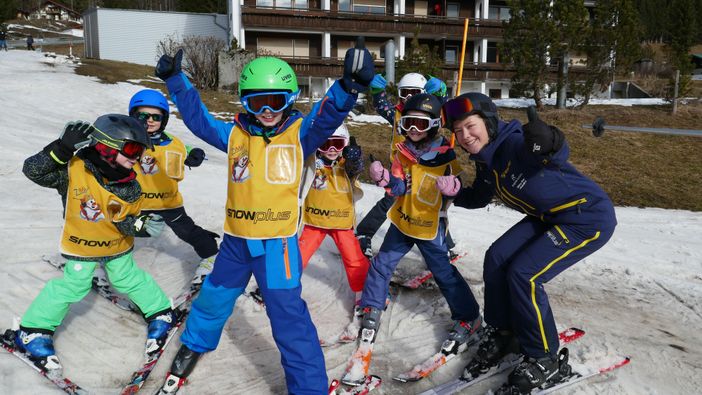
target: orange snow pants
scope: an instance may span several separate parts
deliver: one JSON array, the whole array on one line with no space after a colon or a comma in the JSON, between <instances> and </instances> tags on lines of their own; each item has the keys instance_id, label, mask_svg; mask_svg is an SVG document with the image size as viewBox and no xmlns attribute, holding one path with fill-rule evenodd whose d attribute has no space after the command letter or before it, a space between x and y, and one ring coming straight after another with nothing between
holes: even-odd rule
<instances>
[{"instance_id":1,"label":"orange snow pants","mask_svg":"<svg viewBox=\"0 0 702 395\"><path fill-rule=\"evenodd\" d=\"M350 288L354 292L358 292L362 291L369 267L369 261L362 253L359 243L354 234L353 229L326 229L305 225L299 240L299 246L303 264L305 269L310 259L320 246L326 235L331 236L339 251L345 268Z\"/></svg>"}]
</instances>

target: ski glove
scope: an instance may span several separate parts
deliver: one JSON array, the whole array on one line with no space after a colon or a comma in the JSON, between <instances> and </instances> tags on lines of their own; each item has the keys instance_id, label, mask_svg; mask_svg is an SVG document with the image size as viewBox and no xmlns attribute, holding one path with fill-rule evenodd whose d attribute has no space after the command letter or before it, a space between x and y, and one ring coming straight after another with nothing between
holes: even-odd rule
<instances>
[{"instance_id":1,"label":"ski glove","mask_svg":"<svg viewBox=\"0 0 702 395\"><path fill-rule=\"evenodd\" d=\"M362 149L357 143L355 137L352 136L348 145L344 148L342 152L342 156L345 160L345 164L344 164L346 172L351 178L361 173L363 166Z\"/></svg>"},{"instance_id":2,"label":"ski glove","mask_svg":"<svg viewBox=\"0 0 702 395\"><path fill-rule=\"evenodd\" d=\"M545 156L560 150L563 145L565 138L563 133L557 127L547 124L539 119L535 119L523 126L524 140L525 146L529 152L538 155Z\"/></svg>"},{"instance_id":3,"label":"ski glove","mask_svg":"<svg viewBox=\"0 0 702 395\"><path fill-rule=\"evenodd\" d=\"M155 70L155 75L159 78L165 81L169 78L181 72L181 66L183 54L183 49L179 49L176 53L174 57L172 57L167 54L162 55L157 64Z\"/></svg>"},{"instance_id":4,"label":"ski glove","mask_svg":"<svg viewBox=\"0 0 702 395\"><path fill-rule=\"evenodd\" d=\"M387 83L386 79L380 74L376 74L370 84L370 92L374 95L383 91L386 89Z\"/></svg>"},{"instance_id":5,"label":"ski glove","mask_svg":"<svg viewBox=\"0 0 702 395\"><path fill-rule=\"evenodd\" d=\"M382 163L379 161L373 161L370 165L369 169L370 177L376 184L377 186L384 187L388 185L389 181L389 173L387 169L383 167Z\"/></svg>"},{"instance_id":6,"label":"ski glove","mask_svg":"<svg viewBox=\"0 0 702 395\"><path fill-rule=\"evenodd\" d=\"M436 77L430 76L424 87L426 93L434 95L440 98L445 97L447 92L447 87L445 83L440 79Z\"/></svg>"},{"instance_id":7,"label":"ski glove","mask_svg":"<svg viewBox=\"0 0 702 395\"><path fill-rule=\"evenodd\" d=\"M189 167L196 167L200 166L205 159L206 159L204 150L200 148L192 148L188 154L184 162L185 165Z\"/></svg>"},{"instance_id":8,"label":"ski glove","mask_svg":"<svg viewBox=\"0 0 702 395\"><path fill-rule=\"evenodd\" d=\"M453 175L438 176L436 180L436 185L441 194L445 196L452 197L457 195L461 188L461 183L459 178Z\"/></svg>"},{"instance_id":9,"label":"ski glove","mask_svg":"<svg viewBox=\"0 0 702 395\"><path fill-rule=\"evenodd\" d=\"M64 164L68 162L77 150L89 145L91 141L90 135L95 130L91 123L79 120L70 122L66 124L58 140L48 146L48 152L51 157L60 164Z\"/></svg>"},{"instance_id":10,"label":"ski glove","mask_svg":"<svg viewBox=\"0 0 702 395\"><path fill-rule=\"evenodd\" d=\"M135 228L135 236L142 237L155 237L159 236L163 229L165 224L163 217L157 214L151 213L149 214L141 215L136 218L134 226Z\"/></svg>"},{"instance_id":11,"label":"ski glove","mask_svg":"<svg viewBox=\"0 0 702 395\"><path fill-rule=\"evenodd\" d=\"M358 37L355 48L348 49L345 55L343 76L341 82L344 89L347 93L356 94L367 90L374 77L375 70L372 56L365 46L363 37Z\"/></svg>"}]
</instances>

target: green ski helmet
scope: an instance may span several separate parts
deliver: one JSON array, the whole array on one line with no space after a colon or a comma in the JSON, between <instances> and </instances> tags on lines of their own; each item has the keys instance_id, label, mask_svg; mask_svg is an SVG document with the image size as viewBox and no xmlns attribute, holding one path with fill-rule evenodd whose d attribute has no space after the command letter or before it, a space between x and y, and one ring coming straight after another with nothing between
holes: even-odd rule
<instances>
[{"instance_id":1,"label":"green ski helmet","mask_svg":"<svg viewBox=\"0 0 702 395\"><path fill-rule=\"evenodd\" d=\"M289 64L281 59L273 57L260 57L251 61L245 66L240 75L238 92L240 97L252 91L256 92L275 91L285 91L292 93L299 91L296 75L294 71Z\"/></svg>"}]
</instances>

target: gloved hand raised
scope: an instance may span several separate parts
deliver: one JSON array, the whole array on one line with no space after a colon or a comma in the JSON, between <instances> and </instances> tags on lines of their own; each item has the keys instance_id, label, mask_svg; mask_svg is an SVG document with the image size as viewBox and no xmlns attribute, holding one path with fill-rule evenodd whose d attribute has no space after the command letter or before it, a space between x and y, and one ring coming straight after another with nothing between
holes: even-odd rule
<instances>
[{"instance_id":1,"label":"gloved hand raised","mask_svg":"<svg viewBox=\"0 0 702 395\"><path fill-rule=\"evenodd\" d=\"M189 167L199 167L206 158L205 151L200 148L192 148L188 154L184 162L185 165Z\"/></svg>"},{"instance_id":2,"label":"gloved hand raised","mask_svg":"<svg viewBox=\"0 0 702 395\"><path fill-rule=\"evenodd\" d=\"M388 185L389 181L389 173L387 169L383 167L382 163L379 161L373 161L370 165L369 170L369 174L371 179L375 182L377 186L384 187Z\"/></svg>"},{"instance_id":3,"label":"gloved hand raised","mask_svg":"<svg viewBox=\"0 0 702 395\"><path fill-rule=\"evenodd\" d=\"M375 73L373 60L371 54L365 47L364 41L363 37L358 37L355 48L348 49L345 55L344 64L344 70L342 80L342 85L345 91L352 94L356 94L367 90L373 78Z\"/></svg>"},{"instance_id":4,"label":"gloved hand raised","mask_svg":"<svg viewBox=\"0 0 702 395\"><path fill-rule=\"evenodd\" d=\"M90 144L91 140L90 136L95 129L90 122L80 121L71 121L66 124L58 140L47 146L48 152L54 159L60 163L64 164L71 159L76 151Z\"/></svg>"},{"instance_id":5,"label":"gloved hand raised","mask_svg":"<svg viewBox=\"0 0 702 395\"><path fill-rule=\"evenodd\" d=\"M344 148L342 152L342 156L345 160L345 169L347 173L352 176L358 175L362 171L363 167L362 149L357 143L355 137L351 136L349 144Z\"/></svg>"},{"instance_id":6,"label":"gloved hand raised","mask_svg":"<svg viewBox=\"0 0 702 395\"><path fill-rule=\"evenodd\" d=\"M134 225L135 227L135 236L142 237L155 237L159 236L163 229L165 224L163 217L157 214L151 213L149 214L145 214L137 217Z\"/></svg>"},{"instance_id":7,"label":"gloved hand raised","mask_svg":"<svg viewBox=\"0 0 702 395\"><path fill-rule=\"evenodd\" d=\"M445 196L452 197L457 195L461 188L461 183L459 178L453 175L438 176L436 180L436 185L441 194Z\"/></svg>"},{"instance_id":8,"label":"gloved hand raised","mask_svg":"<svg viewBox=\"0 0 702 395\"><path fill-rule=\"evenodd\" d=\"M539 119L533 119L523 127L524 138L525 146L529 152L539 155L545 156L558 151L563 145L565 139L564 135L557 127L549 125Z\"/></svg>"},{"instance_id":9,"label":"gloved hand raised","mask_svg":"<svg viewBox=\"0 0 702 395\"><path fill-rule=\"evenodd\" d=\"M425 85L424 89L426 93L434 95L441 98L445 97L447 92L447 87L445 83L440 79L436 77L429 76L428 80Z\"/></svg>"},{"instance_id":10,"label":"gloved hand raised","mask_svg":"<svg viewBox=\"0 0 702 395\"><path fill-rule=\"evenodd\" d=\"M179 49L176 53L174 57L172 57L167 54L162 55L157 64L155 70L155 75L159 78L165 81L172 76L178 74L181 70L181 66L183 54L183 49Z\"/></svg>"},{"instance_id":11,"label":"gloved hand raised","mask_svg":"<svg viewBox=\"0 0 702 395\"><path fill-rule=\"evenodd\" d=\"M386 79L384 78L382 74L376 74L372 80L370 84L370 92L374 95L383 91L386 89L387 83Z\"/></svg>"}]
</instances>

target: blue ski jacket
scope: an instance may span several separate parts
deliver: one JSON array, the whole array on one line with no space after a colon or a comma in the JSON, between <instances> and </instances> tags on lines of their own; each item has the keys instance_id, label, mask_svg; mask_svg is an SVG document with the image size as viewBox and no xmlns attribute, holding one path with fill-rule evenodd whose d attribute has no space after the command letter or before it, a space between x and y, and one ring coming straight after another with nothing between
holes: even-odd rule
<instances>
[{"instance_id":1,"label":"blue ski jacket","mask_svg":"<svg viewBox=\"0 0 702 395\"><path fill-rule=\"evenodd\" d=\"M496 194L509 207L550 224L569 224L582 225L595 224L599 226L616 225L616 218L613 205L607 194L593 181L576 170L574 166L567 161L569 156L569 147L566 140L560 150L547 156L540 156L532 153L525 148L522 126L517 120L506 123L499 120L497 136L478 153L469 157L476 163L476 177L472 185L461 189L454 201L454 205L466 208L478 208L486 206Z\"/></svg>"}]
</instances>

